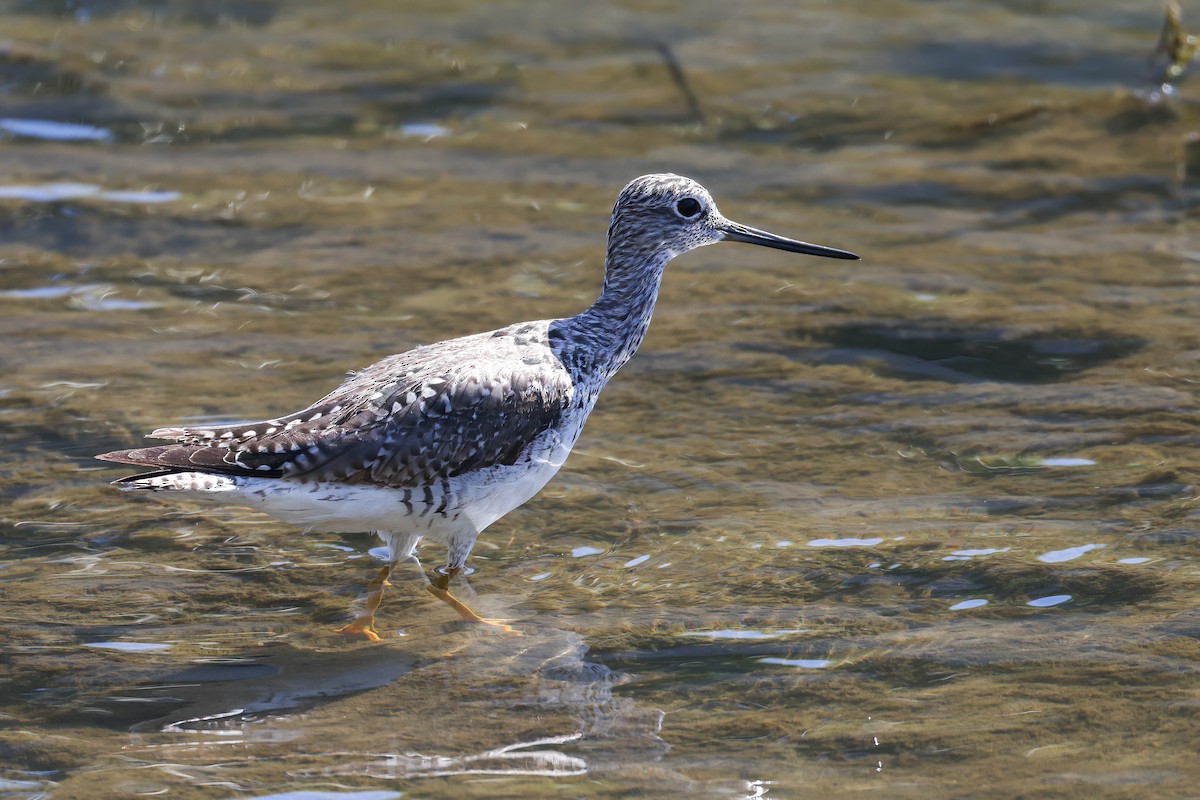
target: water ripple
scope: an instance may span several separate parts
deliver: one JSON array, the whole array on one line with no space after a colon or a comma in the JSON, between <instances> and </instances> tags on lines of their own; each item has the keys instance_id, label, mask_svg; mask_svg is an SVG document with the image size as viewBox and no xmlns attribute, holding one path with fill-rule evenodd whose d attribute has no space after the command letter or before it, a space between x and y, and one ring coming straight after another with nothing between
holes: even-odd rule
<instances>
[{"instance_id":1,"label":"water ripple","mask_svg":"<svg viewBox=\"0 0 1200 800\"><path fill-rule=\"evenodd\" d=\"M110 141L114 139L112 132L99 127L82 124L64 123L51 120L31 119L0 118L0 130L15 136L52 141Z\"/></svg>"},{"instance_id":2,"label":"water ripple","mask_svg":"<svg viewBox=\"0 0 1200 800\"><path fill-rule=\"evenodd\" d=\"M9 199L51 203L88 198L120 203L151 204L166 203L180 199L182 195L179 191L139 190L105 190L94 184L65 182L57 183L22 185L0 185L0 199Z\"/></svg>"},{"instance_id":3,"label":"water ripple","mask_svg":"<svg viewBox=\"0 0 1200 800\"><path fill-rule=\"evenodd\" d=\"M774 657L763 658L758 659L759 663L787 666L806 669L823 669L832 666L835 662L828 659L790 659Z\"/></svg>"},{"instance_id":4,"label":"water ripple","mask_svg":"<svg viewBox=\"0 0 1200 800\"><path fill-rule=\"evenodd\" d=\"M1046 563L1060 563L1073 560L1080 557L1088 552L1105 547L1105 544L1086 544L1065 549L1047 552L1037 557L1039 561Z\"/></svg>"},{"instance_id":5,"label":"water ripple","mask_svg":"<svg viewBox=\"0 0 1200 800\"><path fill-rule=\"evenodd\" d=\"M1037 608L1044 608L1051 607L1065 603L1072 599L1071 595L1061 594L1063 595L1053 595L1034 599L1027 602L1026 605Z\"/></svg>"},{"instance_id":6,"label":"water ripple","mask_svg":"<svg viewBox=\"0 0 1200 800\"><path fill-rule=\"evenodd\" d=\"M950 611L967 610L980 607L988 604L988 600L984 599L970 599L955 604L949 607Z\"/></svg>"}]
</instances>

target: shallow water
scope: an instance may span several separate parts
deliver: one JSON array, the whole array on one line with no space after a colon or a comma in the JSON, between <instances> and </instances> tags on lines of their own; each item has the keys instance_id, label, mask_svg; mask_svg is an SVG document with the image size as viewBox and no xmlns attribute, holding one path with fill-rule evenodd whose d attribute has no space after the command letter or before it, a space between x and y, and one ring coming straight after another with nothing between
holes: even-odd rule
<instances>
[{"instance_id":1,"label":"shallow water","mask_svg":"<svg viewBox=\"0 0 1200 800\"><path fill-rule=\"evenodd\" d=\"M187 2L13 3L0 42L0 442L0 636L0 795L7 797L770 797L1183 797L1195 793L1200 627L1196 489L1200 239L1194 234L1196 89L1185 81L1171 102L1151 102L1147 61L1162 21L1156 3L755 3L555 4L393 3ZM732 219L863 254L854 264L722 245L674 261L644 348L606 391L570 464L540 496L488 530L475 549L468 593L486 615L515 619L521 638L468 627L424 594L418 575L399 576L379 615L386 641L374 646L337 635L378 564L368 535L302 534L250 511L139 501L106 486L124 472L91 459L168 423L264 418L301 407L374 358L438 338L581 310L597 292L608 208L629 177L669 169L701 179Z\"/></svg>"}]
</instances>

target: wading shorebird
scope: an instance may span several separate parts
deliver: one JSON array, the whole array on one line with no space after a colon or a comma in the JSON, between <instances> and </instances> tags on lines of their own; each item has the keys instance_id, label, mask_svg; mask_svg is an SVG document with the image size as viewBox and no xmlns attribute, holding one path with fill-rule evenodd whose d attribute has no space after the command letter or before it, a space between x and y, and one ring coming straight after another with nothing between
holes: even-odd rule
<instances>
[{"instance_id":1,"label":"wading shorebird","mask_svg":"<svg viewBox=\"0 0 1200 800\"><path fill-rule=\"evenodd\" d=\"M369 583L364 614L339 630L379 640L373 620L389 575L399 561L414 559L416 544L426 536L448 547L447 566L434 572L427 588L467 621L500 623L483 619L448 592L451 579L462 573L476 539L489 525L533 497L563 465L603 387L634 353L646 335L667 261L694 248L727 240L817 256L857 260L851 252L789 239L729 221L720 213L708 191L694 180L669 173L637 177L622 190L614 206L608 233L603 289L592 307L573 317L517 323L499 330L448 340L392 355L351 376L337 389L302 411L259 422L226 426L166 427L148 435L174 443L105 453L96 458L155 470L117 480L120 487L249 506L303 529L336 532L375 531L390 548L390 563Z\"/></svg>"}]
</instances>

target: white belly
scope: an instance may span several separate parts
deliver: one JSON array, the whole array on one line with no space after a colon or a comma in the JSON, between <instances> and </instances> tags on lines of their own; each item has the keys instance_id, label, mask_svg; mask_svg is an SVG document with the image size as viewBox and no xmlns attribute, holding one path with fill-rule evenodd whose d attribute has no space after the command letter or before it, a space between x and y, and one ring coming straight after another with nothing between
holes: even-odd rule
<instances>
[{"instance_id":1,"label":"white belly","mask_svg":"<svg viewBox=\"0 0 1200 800\"><path fill-rule=\"evenodd\" d=\"M515 465L490 467L463 477L460 490L462 499L459 505L463 517L467 518L476 532L480 532L511 511L529 500L541 490L565 463L575 439L565 443L558 435L544 435L543 446L530 448L528 460L521 459Z\"/></svg>"},{"instance_id":2,"label":"white belly","mask_svg":"<svg viewBox=\"0 0 1200 800\"><path fill-rule=\"evenodd\" d=\"M582 422L568 426L565 432L547 431L535 440L515 464L490 467L440 482L429 488L406 489L331 482L302 482L283 479L216 475L199 473L178 473L128 484L128 488L166 490L195 498L254 507L274 517L307 530L346 532L376 531L423 536L446 542L474 537L498 519L535 496L563 465L582 426Z\"/></svg>"},{"instance_id":3,"label":"white belly","mask_svg":"<svg viewBox=\"0 0 1200 800\"><path fill-rule=\"evenodd\" d=\"M407 557L420 538L429 537L447 545L447 565L463 566L480 531L533 497L552 478L566 460L595 401L600 387L589 387L584 403L558 427L547 431L533 440L512 465L497 465L432 483L429 487L395 488L327 481L308 483L284 479L231 476L185 472L127 482L123 488L174 492L198 499L250 506L303 529L336 532L379 532L392 549L394 559Z\"/></svg>"}]
</instances>

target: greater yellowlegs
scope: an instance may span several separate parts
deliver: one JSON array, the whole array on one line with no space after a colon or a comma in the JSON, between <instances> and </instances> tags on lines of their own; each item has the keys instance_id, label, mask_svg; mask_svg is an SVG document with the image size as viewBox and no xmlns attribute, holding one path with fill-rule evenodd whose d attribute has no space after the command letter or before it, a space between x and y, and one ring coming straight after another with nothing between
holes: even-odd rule
<instances>
[{"instance_id":1,"label":"greater yellowlegs","mask_svg":"<svg viewBox=\"0 0 1200 800\"><path fill-rule=\"evenodd\" d=\"M126 489L172 492L180 496L250 506L304 529L338 532L375 531L390 547L391 561L369 585L366 612L341 630L378 639L372 619L392 568L401 560L413 559L417 542L425 536L448 545L447 565L433 576L428 589L468 620L486 622L448 592L449 581L463 570L479 532L535 495L563 465L603 387L637 349L648 328L666 263L681 253L724 240L819 256L857 260L854 253L789 239L732 222L721 215L707 190L693 180L670 173L636 178L619 193L609 225L603 291L592 306L574 317L518 323L498 330L431 344L386 358L352 376L330 394L301 411L255 423L221 426L159 428L148 436L174 443L105 453L99 459L155 469L115 482Z\"/></svg>"}]
</instances>

